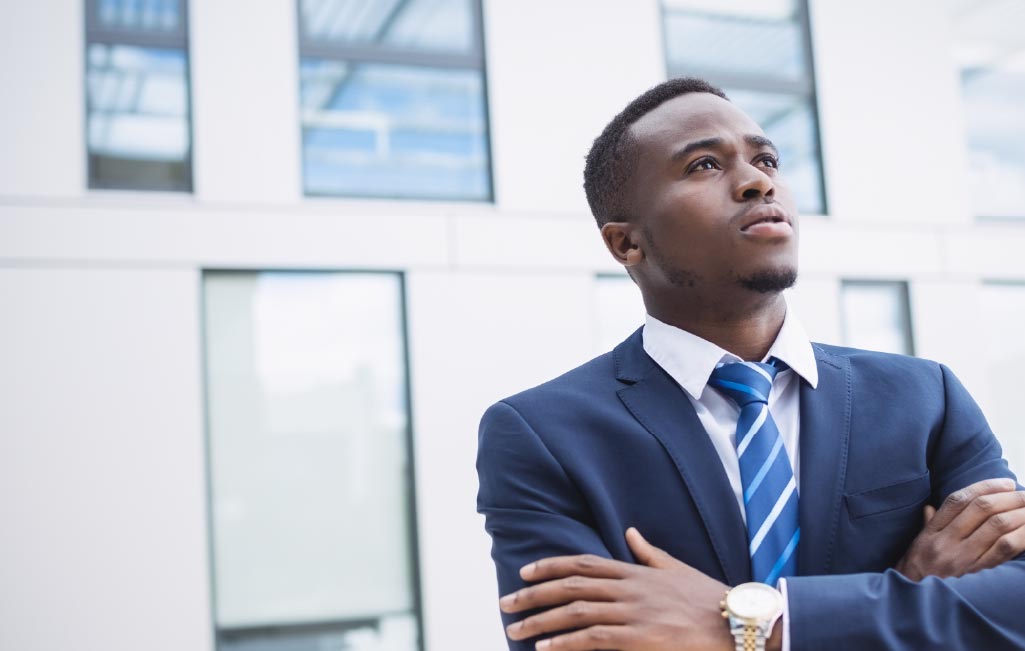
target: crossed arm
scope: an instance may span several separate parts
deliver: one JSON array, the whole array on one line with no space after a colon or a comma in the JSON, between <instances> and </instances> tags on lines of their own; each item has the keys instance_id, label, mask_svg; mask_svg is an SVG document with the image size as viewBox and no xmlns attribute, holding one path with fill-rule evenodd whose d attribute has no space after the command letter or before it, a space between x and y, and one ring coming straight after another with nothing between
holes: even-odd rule
<instances>
[{"instance_id":1,"label":"crossed arm","mask_svg":"<svg viewBox=\"0 0 1025 651\"><path fill-rule=\"evenodd\" d=\"M636 565L590 555L554 557L527 564L519 571L522 580L534 584L502 598L499 605L508 614L548 608L507 626L507 636L516 641L559 633L536 643L538 651L582 651L602 649L669 651L692 649L733 649L734 643L719 614L719 602L727 587L647 543L636 529L626 531L627 542L640 564ZM980 481L950 495L938 511L926 506L925 526L895 569L909 579L917 582L927 576L956 577L997 566L1025 552L1025 491L1018 491L1010 478ZM767 648L780 649L781 636L778 624Z\"/></svg>"}]
</instances>

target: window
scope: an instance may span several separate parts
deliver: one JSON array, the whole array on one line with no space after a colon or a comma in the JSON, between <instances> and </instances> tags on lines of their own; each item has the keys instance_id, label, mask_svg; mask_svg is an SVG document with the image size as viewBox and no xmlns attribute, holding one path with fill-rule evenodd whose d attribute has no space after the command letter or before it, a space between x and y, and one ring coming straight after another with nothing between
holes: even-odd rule
<instances>
[{"instance_id":1,"label":"window","mask_svg":"<svg viewBox=\"0 0 1025 651\"><path fill-rule=\"evenodd\" d=\"M490 200L491 189L480 0L299 0L300 63L304 186L306 195L465 200Z\"/></svg>"},{"instance_id":2,"label":"window","mask_svg":"<svg viewBox=\"0 0 1025 651\"><path fill-rule=\"evenodd\" d=\"M781 167L802 212L812 214L824 214L826 210L821 164L809 33L805 0L663 0L663 21L668 73L670 77L697 76L723 88L727 95L759 124L780 150Z\"/></svg>"},{"instance_id":3,"label":"window","mask_svg":"<svg viewBox=\"0 0 1025 651\"><path fill-rule=\"evenodd\" d=\"M842 307L841 311L843 335L845 345L872 350L909 355L914 355L911 323L908 284L902 281L843 281L841 295Z\"/></svg>"},{"instance_id":4,"label":"window","mask_svg":"<svg viewBox=\"0 0 1025 651\"><path fill-rule=\"evenodd\" d=\"M187 46L186 8L183 0L86 0L86 71L88 184L90 188L143 190L192 191L192 175Z\"/></svg>"},{"instance_id":5,"label":"window","mask_svg":"<svg viewBox=\"0 0 1025 651\"><path fill-rule=\"evenodd\" d=\"M1025 321L1025 283L986 283L982 290L982 319L984 338L986 368L989 384L989 397L986 414L993 430L1004 448L1004 456L1010 464L1011 468L1020 474L1025 466L1025 432L1020 415L1019 401L1021 369L1025 367L1025 339L1021 337L1022 325Z\"/></svg>"},{"instance_id":6,"label":"window","mask_svg":"<svg viewBox=\"0 0 1025 651\"><path fill-rule=\"evenodd\" d=\"M955 57L960 70L965 122L967 134L969 191L974 213L983 217L1025 217L1025 109L1025 41L1020 27L1025 23L1025 3L1019 1L981 2L974 0L949 0L954 15Z\"/></svg>"},{"instance_id":7,"label":"window","mask_svg":"<svg viewBox=\"0 0 1025 651\"><path fill-rule=\"evenodd\" d=\"M365 651L416 651L421 644L402 288L402 277L392 273L208 272L204 276L207 406L217 648L232 651L350 649Z\"/></svg>"}]
</instances>

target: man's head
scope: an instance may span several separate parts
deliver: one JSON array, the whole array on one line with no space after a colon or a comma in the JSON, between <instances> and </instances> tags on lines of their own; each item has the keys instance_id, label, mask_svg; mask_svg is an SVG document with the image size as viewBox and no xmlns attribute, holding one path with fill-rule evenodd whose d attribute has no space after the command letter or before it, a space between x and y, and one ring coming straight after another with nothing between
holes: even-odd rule
<instances>
[{"instance_id":1,"label":"man's head","mask_svg":"<svg viewBox=\"0 0 1025 651\"><path fill-rule=\"evenodd\" d=\"M585 182L586 195L610 252L627 268L640 287L651 312L652 302L686 302L691 307L713 307L716 301L733 301L760 294L776 295L796 280L797 228L796 209L778 171L778 152L759 127L716 88L699 79L684 78L667 81L639 96L614 118L596 140L586 159Z\"/></svg>"}]
</instances>

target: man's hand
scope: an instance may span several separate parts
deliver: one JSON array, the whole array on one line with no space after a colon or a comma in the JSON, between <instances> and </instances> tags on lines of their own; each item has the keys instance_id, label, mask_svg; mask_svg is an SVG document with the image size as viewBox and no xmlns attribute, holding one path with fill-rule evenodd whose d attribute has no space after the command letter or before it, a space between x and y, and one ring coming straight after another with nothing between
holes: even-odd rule
<instances>
[{"instance_id":1,"label":"man's hand","mask_svg":"<svg viewBox=\"0 0 1025 651\"><path fill-rule=\"evenodd\" d=\"M997 566L1025 552L1025 491L1016 491L1016 484L1010 479L992 479L978 482L949 495L938 511L929 506L924 507L925 525L895 569L916 582L926 576L953 577Z\"/></svg>"},{"instance_id":2,"label":"man's hand","mask_svg":"<svg viewBox=\"0 0 1025 651\"><path fill-rule=\"evenodd\" d=\"M513 613L539 608L551 608L507 627L507 635L514 641L557 632L564 633L536 643L539 651L588 651L602 649L636 651L733 650L734 642L718 606L728 588L650 544L632 527L626 534L628 544L642 566L587 555L547 558L525 566L520 572L522 579L536 584L501 598L500 605L504 612Z\"/></svg>"}]
</instances>

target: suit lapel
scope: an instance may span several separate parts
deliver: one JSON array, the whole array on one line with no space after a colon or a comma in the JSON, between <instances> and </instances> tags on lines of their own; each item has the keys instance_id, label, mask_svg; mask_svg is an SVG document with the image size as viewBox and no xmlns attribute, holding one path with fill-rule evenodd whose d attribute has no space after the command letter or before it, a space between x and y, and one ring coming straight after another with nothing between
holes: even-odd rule
<instances>
[{"instance_id":1,"label":"suit lapel","mask_svg":"<svg viewBox=\"0 0 1025 651\"><path fill-rule=\"evenodd\" d=\"M800 486L809 488L799 493L799 518L801 530L801 539L798 551L798 575L826 574L830 569L845 480L851 417L851 372L848 360L828 353L815 344L814 348L819 374L818 387L814 389L802 381L800 392Z\"/></svg>"},{"instance_id":2,"label":"suit lapel","mask_svg":"<svg viewBox=\"0 0 1025 651\"><path fill-rule=\"evenodd\" d=\"M733 492L716 451L688 398L680 387L644 353L639 330L615 350L617 373L620 380L630 384L618 392L623 403L632 414L663 446L675 464L699 513L728 584L736 585L750 580L750 563L747 551L747 534Z\"/></svg>"}]
</instances>

